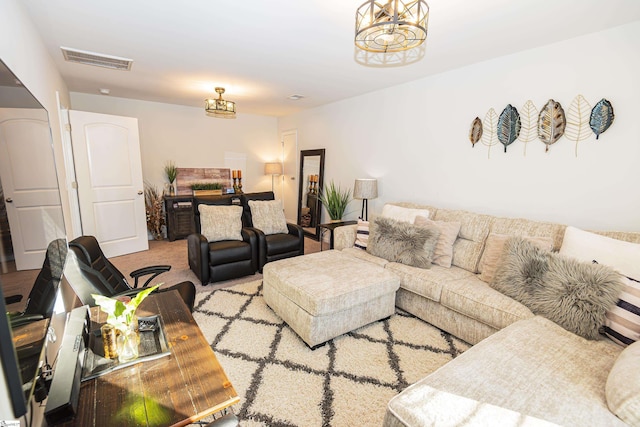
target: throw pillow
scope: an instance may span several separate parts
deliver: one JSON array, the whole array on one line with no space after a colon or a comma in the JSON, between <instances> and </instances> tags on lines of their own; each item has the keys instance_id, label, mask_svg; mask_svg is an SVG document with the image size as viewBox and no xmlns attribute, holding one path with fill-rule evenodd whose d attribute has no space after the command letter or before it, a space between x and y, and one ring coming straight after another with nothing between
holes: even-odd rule
<instances>
[{"instance_id":1,"label":"throw pillow","mask_svg":"<svg viewBox=\"0 0 640 427\"><path fill-rule=\"evenodd\" d=\"M606 312L617 302L622 286L619 274L607 266L582 262L543 250L534 244L521 238L514 237L507 240L503 260L496 272L492 287L527 306L535 314L548 318L569 331L588 339L597 339L604 324Z\"/></svg>"},{"instance_id":2,"label":"throw pillow","mask_svg":"<svg viewBox=\"0 0 640 427\"><path fill-rule=\"evenodd\" d=\"M623 286L617 302L606 314L605 327L605 335L620 345L626 346L640 340L640 282L632 278L622 276L622 280Z\"/></svg>"},{"instance_id":3,"label":"throw pillow","mask_svg":"<svg viewBox=\"0 0 640 427\"><path fill-rule=\"evenodd\" d=\"M227 240L243 240L241 232L242 226L241 216L243 210L241 206L233 206L211 205L200 204L198 207L200 213L201 233L209 242L213 242Z\"/></svg>"},{"instance_id":4,"label":"throw pillow","mask_svg":"<svg viewBox=\"0 0 640 427\"><path fill-rule=\"evenodd\" d=\"M282 202L279 200L250 200L248 203L251 211L253 226L262 231L265 235L280 234L288 234L288 229L283 209Z\"/></svg>"},{"instance_id":5,"label":"throw pillow","mask_svg":"<svg viewBox=\"0 0 640 427\"><path fill-rule=\"evenodd\" d=\"M453 246L458 236L461 226L461 222L434 221L422 216L416 216L414 224L420 226L434 226L440 230L440 235L436 244L432 263L446 268L450 268L452 264L453 254Z\"/></svg>"},{"instance_id":6,"label":"throw pillow","mask_svg":"<svg viewBox=\"0 0 640 427\"><path fill-rule=\"evenodd\" d=\"M425 209L421 209L407 208L389 204L384 204L381 215L383 217L390 218L399 221L411 223L413 224L417 216L429 217L429 211Z\"/></svg>"},{"instance_id":7,"label":"throw pillow","mask_svg":"<svg viewBox=\"0 0 640 427\"><path fill-rule=\"evenodd\" d=\"M631 243L596 234L578 229L574 227L568 226L565 231L562 245L558 253L584 261L589 261L596 260L600 263L612 267L625 276L636 278L640 278L640 244Z\"/></svg>"},{"instance_id":8,"label":"throw pillow","mask_svg":"<svg viewBox=\"0 0 640 427\"><path fill-rule=\"evenodd\" d=\"M608 407L612 412L626 423L632 426L636 426L640 425L640 369L638 369L638 362L640 359L640 341L631 345L623 350L618 357L609 373L605 387L605 394Z\"/></svg>"},{"instance_id":9,"label":"throw pillow","mask_svg":"<svg viewBox=\"0 0 640 427\"><path fill-rule=\"evenodd\" d=\"M479 278L487 283L493 282L496 270L502 261L505 244L512 236L501 234L491 233L487 238L479 264L478 268L480 272ZM553 247L553 239L549 237L522 237L547 251L551 251Z\"/></svg>"},{"instance_id":10,"label":"throw pillow","mask_svg":"<svg viewBox=\"0 0 640 427\"><path fill-rule=\"evenodd\" d=\"M440 233L436 227L422 227L388 218L378 217L370 222L370 234L368 242L367 251L373 255L386 259L391 262L396 262L421 268L430 268L435 245Z\"/></svg>"},{"instance_id":11,"label":"throw pillow","mask_svg":"<svg viewBox=\"0 0 640 427\"><path fill-rule=\"evenodd\" d=\"M362 219L358 219L358 222L356 232L356 239L354 245L354 247L359 249L366 250L367 248L369 236L369 221L363 221Z\"/></svg>"}]
</instances>

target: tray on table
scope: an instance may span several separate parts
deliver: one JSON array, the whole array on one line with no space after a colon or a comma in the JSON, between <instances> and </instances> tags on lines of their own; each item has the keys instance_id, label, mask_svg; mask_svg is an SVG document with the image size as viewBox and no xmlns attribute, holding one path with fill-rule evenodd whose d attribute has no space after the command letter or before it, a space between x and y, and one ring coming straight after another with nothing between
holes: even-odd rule
<instances>
[{"instance_id":1,"label":"tray on table","mask_svg":"<svg viewBox=\"0 0 640 427\"><path fill-rule=\"evenodd\" d=\"M100 328L90 332L88 347L85 352L85 358L82 370L82 381L86 381L123 368L142 362L157 359L166 356L170 354L162 320L159 315L144 317L138 317L139 339L139 357L133 360L127 362L121 363L117 359L105 359L103 344Z\"/></svg>"}]
</instances>

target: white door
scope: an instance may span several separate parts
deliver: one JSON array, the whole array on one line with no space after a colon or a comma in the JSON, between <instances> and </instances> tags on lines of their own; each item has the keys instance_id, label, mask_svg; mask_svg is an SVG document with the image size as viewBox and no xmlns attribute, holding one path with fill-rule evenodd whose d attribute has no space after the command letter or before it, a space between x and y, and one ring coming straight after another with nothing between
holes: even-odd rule
<instances>
[{"instance_id":1,"label":"white door","mask_svg":"<svg viewBox=\"0 0 640 427\"><path fill-rule=\"evenodd\" d=\"M276 177L280 181L278 186L281 190L285 216L287 221L296 224L298 223L297 217L298 213L297 201L298 197L298 183L297 179L298 175L297 171L298 167L297 130L284 131L281 138L283 154L283 175Z\"/></svg>"},{"instance_id":2,"label":"white door","mask_svg":"<svg viewBox=\"0 0 640 427\"><path fill-rule=\"evenodd\" d=\"M81 218L83 234L95 236L106 256L111 257L149 249L148 244L140 149L137 119L125 117L69 110Z\"/></svg>"},{"instance_id":3,"label":"white door","mask_svg":"<svg viewBox=\"0 0 640 427\"><path fill-rule=\"evenodd\" d=\"M1 108L0 113L0 179L2 184L11 234L16 270L41 269L48 243L56 238L64 238L65 232L51 139L51 135L46 111L39 109L17 109Z\"/></svg>"}]
</instances>

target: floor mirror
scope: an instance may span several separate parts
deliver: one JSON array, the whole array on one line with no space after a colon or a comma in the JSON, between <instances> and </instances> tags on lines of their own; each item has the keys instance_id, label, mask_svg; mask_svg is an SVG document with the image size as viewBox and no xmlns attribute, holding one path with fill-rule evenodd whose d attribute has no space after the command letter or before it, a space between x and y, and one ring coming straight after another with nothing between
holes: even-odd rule
<instances>
[{"instance_id":1,"label":"floor mirror","mask_svg":"<svg viewBox=\"0 0 640 427\"><path fill-rule=\"evenodd\" d=\"M298 207L298 224L303 228L305 235L315 240L319 240L319 226L322 222L322 207L319 197L323 187L324 177L324 171L325 149L315 149L311 150L301 150L300 155L300 167Z\"/></svg>"}]
</instances>

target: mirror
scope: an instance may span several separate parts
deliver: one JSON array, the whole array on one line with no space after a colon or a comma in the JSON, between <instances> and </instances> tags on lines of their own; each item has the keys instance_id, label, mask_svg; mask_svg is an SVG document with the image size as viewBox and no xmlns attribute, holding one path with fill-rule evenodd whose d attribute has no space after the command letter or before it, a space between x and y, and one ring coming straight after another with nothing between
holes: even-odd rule
<instances>
[{"instance_id":1,"label":"mirror","mask_svg":"<svg viewBox=\"0 0 640 427\"><path fill-rule=\"evenodd\" d=\"M4 63L0 60L0 284L5 313L0 319L2 325L10 325L11 329L4 328L5 335L13 334L13 348L7 344L12 338L2 339L3 352L0 356L12 401L22 390L26 403L30 399L35 378L38 373L47 331L66 252L66 239L48 115L46 110ZM30 292L36 282L53 284L46 298L31 297ZM18 373L8 374L9 353L17 356ZM40 275L47 252L49 256L46 272ZM46 299L46 308L39 303ZM16 323L16 315L21 320Z\"/></svg>"},{"instance_id":2,"label":"mirror","mask_svg":"<svg viewBox=\"0 0 640 427\"><path fill-rule=\"evenodd\" d=\"M312 150L302 150L300 157L300 167L298 209L298 224L303 228L305 235L315 240L319 240L319 226L322 222L321 216L322 212L322 207L318 197L323 188L324 176L324 169L325 149L316 149Z\"/></svg>"}]
</instances>

